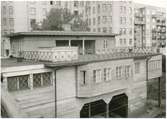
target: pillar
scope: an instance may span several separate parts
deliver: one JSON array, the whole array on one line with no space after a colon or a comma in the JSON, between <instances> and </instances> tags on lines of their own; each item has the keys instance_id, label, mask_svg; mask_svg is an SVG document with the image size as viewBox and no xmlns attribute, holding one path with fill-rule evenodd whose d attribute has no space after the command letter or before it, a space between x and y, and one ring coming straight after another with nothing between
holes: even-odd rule
<instances>
[{"instance_id":1,"label":"pillar","mask_svg":"<svg viewBox=\"0 0 167 119\"><path fill-rule=\"evenodd\" d=\"M1 83L4 90L8 90L7 77L3 77L3 83Z\"/></svg>"},{"instance_id":2,"label":"pillar","mask_svg":"<svg viewBox=\"0 0 167 119\"><path fill-rule=\"evenodd\" d=\"M82 55L86 54L85 53L85 40L83 38L82 43Z\"/></svg>"},{"instance_id":3,"label":"pillar","mask_svg":"<svg viewBox=\"0 0 167 119\"><path fill-rule=\"evenodd\" d=\"M29 86L32 91L33 89L33 74L30 74L29 82Z\"/></svg>"},{"instance_id":4,"label":"pillar","mask_svg":"<svg viewBox=\"0 0 167 119\"><path fill-rule=\"evenodd\" d=\"M158 93L159 91L158 100L158 104L160 108L161 106L161 78L159 76L158 81L158 91L159 89Z\"/></svg>"},{"instance_id":5,"label":"pillar","mask_svg":"<svg viewBox=\"0 0 167 119\"><path fill-rule=\"evenodd\" d=\"M88 106L88 112L89 110L88 115L90 119L91 116L91 103L89 103Z\"/></svg>"},{"instance_id":6,"label":"pillar","mask_svg":"<svg viewBox=\"0 0 167 119\"><path fill-rule=\"evenodd\" d=\"M69 40L69 47L71 47L71 40Z\"/></svg>"},{"instance_id":7,"label":"pillar","mask_svg":"<svg viewBox=\"0 0 167 119\"><path fill-rule=\"evenodd\" d=\"M106 106L106 118L109 118L109 103L107 103Z\"/></svg>"}]
</instances>

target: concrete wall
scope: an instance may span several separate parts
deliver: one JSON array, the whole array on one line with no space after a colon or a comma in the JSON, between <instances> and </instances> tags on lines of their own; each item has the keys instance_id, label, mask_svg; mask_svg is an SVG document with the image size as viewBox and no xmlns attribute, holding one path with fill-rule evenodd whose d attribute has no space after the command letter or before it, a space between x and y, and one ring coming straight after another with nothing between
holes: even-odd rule
<instances>
[{"instance_id":1,"label":"concrete wall","mask_svg":"<svg viewBox=\"0 0 167 119\"><path fill-rule=\"evenodd\" d=\"M131 59L126 59L124 60L120 60L108 61L92 63L85 66L82 66L78 68L78 97L88 97L100 95L105 93L109 93L116 90L124 89L128 88L128 86L130 83L133 77L132 73L133 69L133 60ZM127 79L126 79L123 74L121 78L122 79L117 79L116 76L116 66L120 66L124 67L126 65L130 65L131 67L130 72L131 76ZM101 82L99 83L95 83L93 79L93 70L97 70L95 69L101 69ZM104 81L104 68L111 68L111 74L112 72L111 80L107 81ZM83 71L81 70L86 70L86 84L84 85L81 84L81 75L80 71ZM125 72L123 70L123 72L122 74ZM123 84L125 85L122 85Z\"/></svg>"},{"instance_id":2,"label":"concrete wall","mask_svg":"<svg viewBox=\"0 0 167 119\"><path fill-rule=\"evenodd\" d=\"M115 39L111 37L78 37L80 38L74 37L58 37L42 36L37 37L35 36L27 36L29 37L13 38L11 39L11 43L12 51L12 53L14 49L16 55L18 51L23 51L36 50L41 47L54 47L56 46L56 42L54 41L59 40L94 40L95 42L95 50L103 50L104 48L103 49L104 44L104 40L103 39L107 40L107 49L114 48L115 46ZM87 48L87 46L84 47Z\"/></svg>"}]
</instances>

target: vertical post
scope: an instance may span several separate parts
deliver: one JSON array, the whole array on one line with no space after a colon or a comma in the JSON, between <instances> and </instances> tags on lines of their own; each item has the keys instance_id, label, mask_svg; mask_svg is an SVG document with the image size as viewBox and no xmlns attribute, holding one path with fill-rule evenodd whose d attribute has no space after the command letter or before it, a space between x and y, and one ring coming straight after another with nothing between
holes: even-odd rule
<instances>
[{"instance_id":1,"label":"vertical post","mask_svg":"<svg viewBox=\"0 0 167 119\"><path fill-rule=\"evenodd\" d=\"M33 89L33 74L30 74L29 82L29 86L32 91Z\"/></svg>"},{"instance_id":2,"label":"vertical post","mask_svg":"<svg viewBox=\"0 0 167 119\"><path fill-rule=\"evenodd\" d=\"M88 103L88 110L89 114L88 112L88 118L92 117L91 116L91 103Z\"/></svg>"},{"instance_id":3,"label":"vertical post","mask_svg":"<svg viewBox=\"0 0 167 119\"><path fill-rule=\"evenodd\" d=\"M57 118L57 91L56 86L57 88L56 83L56 69L54 72L54 77L53 81L55 84L54 83L55 89L55 118Z\"/></svg>"},{"instance_id":4,"label":"vertical post","mask_svg":"<svg viewBox=\"0 0 167 119\"><path fill-rule=\"evenodd\" d=\"M109 118L109 104L107 102L106 107L106 118Z\"/></svg>"},{"instance_id":5,"label":"vertical post","mask_svg":"<svg viewBox=\"0 0 167 119\"><path fill-rule=\"evenodd\" d=\"M85 40L83 38L82 43L82 55L86 54L85 53Z\"/></svg>"},{"instance_id":6,"label":"vertical post","mask_svg":"<svg viewBox=\"0 0 167 119\"><path fill-rule=\"evenodd\" d=\"M8 90L7 77L3 77L3 81L2 86L5 90Z\"/></svg>"},{"instance_id":7,"label":"vertical post","mask_svg":"<svg viewBox=\"0 0 167 119\"><path fill-rule=\"evenodd\" d=\"M160 108L161 106L161 78L159 76L158 81L158 88L159 92L158 99L158 104Z\"/></svg>"},{"instance_id":8,"label":"vertical post","mask_svg":"<svg viewBox=\"0 0 167 119\"><path fill-rule=\"evenodd\" d=\"M57 46L56 41L55 39L55 46Z\"/></svg>"},{"instance_id":9,"label":"vertical post","mask_svg":"<svg viewBox=\"0 0 167 119\"><path fill-rule=\"evenodd\" d=\"M71 40L69 40L69 47L71 47Z\"/></svg>"}]
</instances>

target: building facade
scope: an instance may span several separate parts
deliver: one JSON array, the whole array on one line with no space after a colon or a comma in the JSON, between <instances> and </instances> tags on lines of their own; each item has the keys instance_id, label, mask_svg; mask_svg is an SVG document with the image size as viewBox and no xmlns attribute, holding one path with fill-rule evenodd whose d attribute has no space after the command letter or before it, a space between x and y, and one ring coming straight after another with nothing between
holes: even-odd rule
<instances>
[{"instance_id":1,"label":"building facade","mask_svg":"<svg viewBox=\"0 0 167 119\"><path fill-rule=\"evenodd\" d=\"M5 38L6 34L9 34L15 32L25 32L34 30L35 24L40 24L46 16L50 9L51 9L51 5L49 1L25 1L16 1L18 2L10 1L2 1L1 4L1 32L2 36L1 45L1 53L3 57L9 56L10 52L9 54L10 46L9 39Z\"/></svg>"},{"instance_id":2,"label":"building facade","mask_svg":"<svg viewBox=\"0 0 167 119\"><path fill-rule=\"evenodd\" d=\"M134 41L135 41L134 44L135 47L165 47L166 45L165 41L166 37L166 22L165 9L160 8L151 6L148 6L140 4L135 4L135 13L134 25L135 29L134 30L135 34Z\"/></svg>"},{"instance_id":3,"label":"building facade","mask_svg":"<svg viewBox=\"0 0 167 119\"><path fill-rule=\"evenodd\" d=\"M155 79L161 77L162 73L162 69L161 65L162 61L162 56L156 53L147 51L143 52L139 51L134 53L134 51L129 52L114 51L116 52L104 52L99 55L99 49L103 48L103 42L110 41L114 41L107 44L112 46L107 48L113 50L113 45L115 42L115 36L110 34L89 33L45 32L41 32L18 33L10 36L12 46L15 52L12 52L14 57L18 58L6 59L2 59L2 80L2 95L1 100L5 111L9 117L71 117L75 118L84 117L135 117L139 112L144 114L147 100L147 80ZM80 47L80 40L82 43L82 55L78 50L78 59L71 59L71 61L66 61L64 57L65 56L72 58L75 51L70 50L71 46L76 47ZM48 57L49 52L55 58L60 58L62 61L48 61L47 57L41 56L43 57L36 57L39 51L40 54L47 52ZM91 47L95 51L92 53L86 53L84 49L88 49L88 44L85 42L91 42L94 38L95 41L91 43L96 47ZM27 53L22 51L32 52L31 56ZM14 55L20 52L24 53L21 55ZM53 50L48 48L59 48ZM56 57L54 55L55 51L57 53ZM19 58L24 58L24 60L19 60ZM27 44L32 47L26 47ZM72 53L67 52L65 49L71 52ZM24 57L28 55L31 57ZM73 44L75 39L75 45ZM42 50L38 49L46 48ZM65 48L61 49L61 47Z\"/></svg>"},{"instance_id":4,"label":"building facade","mask_svg":"<svg viewBox=\"0 0 167 119\"><path fill-rule=\"evenodd\" d=\"M133 3L130 1L124 2L126 1L90 1L86 2L86 10L85 15L86 13L86 19L90 28L90 31L93 32L113 33L120 34L115 38L117 39L116 42L117 47L132 47L133 45L133 23Z\"/></svg>"}]
</instances>

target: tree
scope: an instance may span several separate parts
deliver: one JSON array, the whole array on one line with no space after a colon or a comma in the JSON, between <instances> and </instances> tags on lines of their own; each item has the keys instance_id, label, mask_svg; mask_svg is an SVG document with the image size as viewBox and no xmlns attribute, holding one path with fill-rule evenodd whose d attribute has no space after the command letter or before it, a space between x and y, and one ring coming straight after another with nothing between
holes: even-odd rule
<instances>
[{"instance_id":1,"label":"tree","mask_svg":"<svg viewBox=\"0 0 167 119\"><path fill-rule=\"evenodd\" d=\"M87 22L83 21L79 15L77 15L76 17L75 15L74 21L72 25L72 29L71 27L72 31L89 31L90 30L88 26Z\"/></svg>"},{"instance_id":2,"label":"tree","mask_svg":"<svg viewBox=\"0 0 167 119\"><path fill-rule=\"evenodd\" d=\"M69 10L67 9L62 9L52 8L48 14L49 15L45 18L47 19L44 19L41 26L41 30L55 30L62 31L64 30L62 26L64 24L71 24L72 30L75 31L84 31L88 30L88 28L86 22L82 21L79 15L75 15L71 14ZM71 22L72 20L72 24Z\"/></svg>"},{"instance_id":3,"label":"tree","mask_svg":"<svg viewBox=\"0 0 167 119\"><path fill-rule=\"evenodd\" d=\"M47 18L43 20L42 25L42 30L63 30L62 25L63 24L68 23L71 19L72 21L73 15L66 9L60 9L52 8L49 13L47 17L45 17Z\"/></svg>"}]
</instances>

